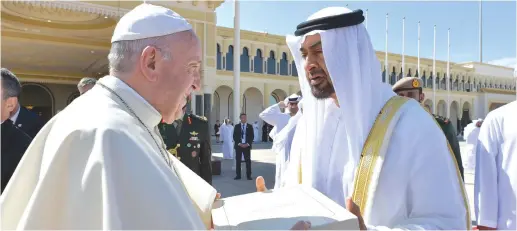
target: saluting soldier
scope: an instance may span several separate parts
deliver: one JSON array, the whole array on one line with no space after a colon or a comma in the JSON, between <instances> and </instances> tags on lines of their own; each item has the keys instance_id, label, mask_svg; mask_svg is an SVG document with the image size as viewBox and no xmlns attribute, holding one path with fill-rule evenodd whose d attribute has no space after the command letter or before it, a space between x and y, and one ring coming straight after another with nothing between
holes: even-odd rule
<instances>
[{"instance_id":1,"label":"saluting soldier","mask_svg":"<svg viewBox=\"0 0 517 231\"><path fill-rule=\"evenodd\" d=\"M423 83L421 79L417 77L404 77L395 83L392 88L395 93L401 96L412 98L422 103L425 97L422 87ZM446 137L450 147L454 154L457 164L459 170L463 179L464 179L462 162L459 144L457 137L456 130L448 118L432 114L444 133ZM425 109L430 112L426 107Z\"/></svg>"},{"instance_id":2,"label":"saluting soldier","mask_svg":"<svg viewBox=\"0 0 517 231\"><path fill-rule=\"evenodd\" d=\"M211 146L209 130L209 126L206 117L185 113L184 117L181 120L177 120L171 125L160 123L160 131L169 152L178 158L184 164L210 184L212 184Z\"/></svg>"}]
</instances>

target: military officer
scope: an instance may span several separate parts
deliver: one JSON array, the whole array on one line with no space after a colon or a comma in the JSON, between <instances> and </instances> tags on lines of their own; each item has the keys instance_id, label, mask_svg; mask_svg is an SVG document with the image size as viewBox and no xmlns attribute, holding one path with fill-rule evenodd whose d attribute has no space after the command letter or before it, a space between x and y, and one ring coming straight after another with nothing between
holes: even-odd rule
<instances>
[{"instance_id":1,"label":"military officer","mask_svg":"<svg viewBox=\"0 0 517 231\"><path fill-rule=\"evenodd\" d=\"M423 102L425 96L422 89L423 83L421 79L416 77L404 77L395 83L392 88L395 93L401 96L412 98L416 100L421 103ZM456 130L450 121L450 120L444 117L432 114L443 131L454 154L457 164L459 170L463 179L464 179L463 173L463 169L460 150L459 143L458 138L457 140Z\"/></svg>"},{"instance_id":2,"label":"military officer","mask_svg":"<svg viewBox=\"0 0 517 231\"><path fill-rule=\"evenodd\" d=\"M177 120L172 124L170 125L162 123L159 125L161 134L169 152L178 158L184 164L210 184L212 184L211 145L210 139L209 126L206 117L185 113L183 119Z\"/></svg>"}]
</instances>

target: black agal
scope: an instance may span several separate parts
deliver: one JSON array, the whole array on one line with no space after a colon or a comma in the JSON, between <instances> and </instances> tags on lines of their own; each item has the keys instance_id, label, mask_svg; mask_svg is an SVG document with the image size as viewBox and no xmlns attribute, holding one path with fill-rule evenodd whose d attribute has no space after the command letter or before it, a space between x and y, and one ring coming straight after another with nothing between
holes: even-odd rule
<instances>
[{"instance_id":1,"label":"black agal","mask_svg":"<svg viewBox=\"0 0 517 231\"><path fill-rule=\"evenodd\" d=\"M355 10L355 11L348 13L320 18L315 19L301 23L297 26L297 30L295 32L295 36L300 36L308 33L315 30L326 30L339 28L357 25L361 23L365 20L362 10Z\"/></svg>"}]
</instances>

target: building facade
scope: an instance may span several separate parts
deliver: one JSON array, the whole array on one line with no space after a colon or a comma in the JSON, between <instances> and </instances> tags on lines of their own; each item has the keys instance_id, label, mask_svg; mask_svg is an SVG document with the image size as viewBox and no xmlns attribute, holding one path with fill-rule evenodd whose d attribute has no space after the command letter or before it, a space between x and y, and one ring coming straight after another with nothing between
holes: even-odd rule
<instances>
[{"instance_id":1,"label":"building facade","mask_svg":"<svg viewBox=\"0 0 517 231\"><path fill-rule=\"evenodd\" d=\"M82 77L102 77L108 73L107 57L110 47L110 39L114 28L119 18L142 1L1 1L2 51L2 66L10 69L21 79L23 86L21 103L47 120L64 108L79 95L76 85ZM200 38L203 51L202 91L194 94L190 108L194 113L207 116L212 124L217 120L222 120L233 115L233 53L239 51L241 67L240 97L241 107L238 111L247 113L249 122L260 121L258 114L265 108L300 90L294 62L286 44L284 36L242 30L239 49L233 47L233 29L216 26L216 17L215 9L224 1L157 1L153 3L173 9L189 21ZM479 63L450 63L450 93L446 92L446 62L436 60L436 86L433 92L432 59L420 59L419 71L416 57L406 56L404 71L401 66L402 60L400 55L389 53L388 58L388 66L383 68L383 80L392 84L403 76L420 76L424 82L425 103L435 110L436 114L450 117L453 124L460 130L469 121L479 117L484 118L489 111L516 99L516 82L511 68ZM385 52L377 52L378 59L384 64Z\"/></svg>"}]
</instances>

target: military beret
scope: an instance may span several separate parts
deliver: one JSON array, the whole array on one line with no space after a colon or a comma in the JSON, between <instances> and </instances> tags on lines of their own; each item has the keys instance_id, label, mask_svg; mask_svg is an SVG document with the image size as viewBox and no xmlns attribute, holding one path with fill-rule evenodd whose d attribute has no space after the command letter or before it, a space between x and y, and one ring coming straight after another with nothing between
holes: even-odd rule
<instances>
[{"instance_id":1,"label":"military beret","mask_svg":"<svg viewBox=\"0 0 517 231\"><path fill-rule=\"evenodd\" d=\"M423 85L423 81L420 78L416 77L405 77L403 78L402 78L394 84L392 88L394 92L406 90L421 89Z\"/></svg>"}]
</instances>

